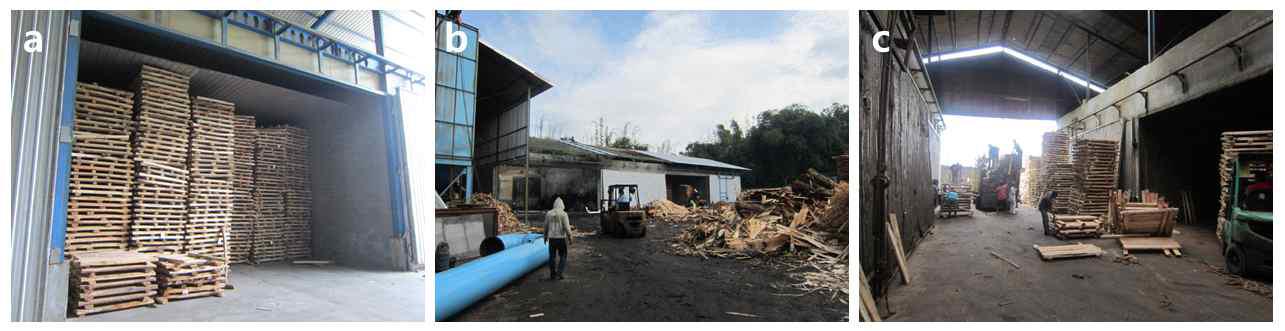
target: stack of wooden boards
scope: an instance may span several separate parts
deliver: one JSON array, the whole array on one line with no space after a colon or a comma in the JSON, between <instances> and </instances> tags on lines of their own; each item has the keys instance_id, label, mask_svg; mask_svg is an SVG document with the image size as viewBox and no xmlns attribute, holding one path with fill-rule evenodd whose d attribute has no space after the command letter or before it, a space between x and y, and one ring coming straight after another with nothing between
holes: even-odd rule
<instances>
[{"instance_id":1,"label":"stack of wooden boards","mask_svg":"<svg viewBox=\"0 0 1285 331\"><path fill-rule=\"evenodd\" d=\"M1079 139L1074 142L1072 153L1072 158L1075 170L1077 174L1080 194L1078 194L1072 207L1075 214L1082 215L1102 216L1107 214L1108 210L1110 192L1116 188L1118 172L1119 144L1115 141L1105 140Z\"/></svg>"},{"instance_id":2,"label":"stack of wooden boards","mask_svg":"<svg viewBox=\"0 0 1285 331\"><path fill-rule=\"evenodd\" d=\"M308 156L309 137L307 131L298 127L283 125L274 127L257 129L255 172L255 197L259 211L255 221L252 259L256 262L262 262L311 256L311 215L312 197Z\"/></svg>"},{"instance_id":3,"label":"stack of wooden boards","mask_svg":"<svg viewBox=\"0 0 1285 331\"><path fill-rule=\"evenodd\" d=\"M72 313L77 316L83 316L87 314L125 309L154 304L154 297L157 293L157 275L155 269L156 257L136 252L118 251L70 253L70 289L72 299L69 306Z\"/></svg>"},{"instance_id":4,"label":"stack of wooden boards","mask_svg":"<svg viewBox=\"0 0 1285 331\"><path fill-rule=\"evenodd\" d=\"M1060 239L1092 238L1100 236L1102 232L1102 223L1098 216L1084 215L1053 215L1053 227L1055 231L1055 235Z\"/></svg>"},{"instance_id":5,"label":"stack of wooden boards","mask_svg":"<svg viewBox=\"0 0 1285 331\"><path fill-rule=\"evenodd\" d=\"M1043 164L1041 156L1030 156L1025 167L1025 174L1020 178L1020 183L1022 190L1020 196L1024 204L1033 207L1037 207L1041 196L1041 189L1040 182L1041 178L1040 173Z\"/></svg>"},{"instance_id":6,"label":"stack of wooden boards","mask_svg":"<svg viewBox=\"0 0 1285 331\"><path fill-rule=\"evenodd\" d=\"M133 93L89 84L77 83L75 99L74 138L69 183L70 187L67 220L65 251L69 253L102 250L124 250L127 244L131 189L134 181L133 156L130 140L133 129L132 111Z\"/></svg>"},{"instance_id":7,"label":"stack of wooden boards","mask_svg":"<svg viewBox=\"0 0 1285 331\"><path fill-rule=\"evenodd\" d=\"M155 253L182 253L185 240L187 209L189 140L192 113L188 93L190 76L184 75L144 64L136 83L135 119L137 126L134 142L136 166L136 183L132 203L133 220L130 225L129 236L131 248L144 252Z\"/></svg>"},{"instance_id":8,"label":"stack of wooden boards","mask_svg":"<svg viewBox=\"0 0 1285 331\"><path fill-rule=\"evenodd\" d=\"M1222 155L1219 160L1220 178L1220 208L1218 213L1217 236L1222 239L1222 229L1227 220L1229 209L1228 204L1231 200L1234 165L1240 154L1272 154L1272 130L1263 131L1235 131L1222 133L1221 140ZM1263 167L1270 174L1271 166L1263 163L1262 165L1251 165L1251 167Z\"/></svg>"},{"instance_id":9,"label":"stack of wooden boards","mask_svg":"<svg viewBox=\"0 0 1285 331\"><path fill-rule=\"evenodd\" d=\"M942 206L939 211L941 217L951 216L946 213L953 213L953 215L966 215L971 216L973 212L973 201L975 194L970 192L957 192L958 197L957 201L953 204L948 203L944 201Z\"/></svg>"},{"instance_id":10,"label":"stack of wooden boards","mask_svg":"<svg viewBox=\"0 0 1285 331\"><path fill-rule=\"evenodd\" d=\"M188 190L188 219L184 252L209 256L224 261L228 260L228 237L233 205L234 147L234 119L235 105L229 102L203 97L195 97L192 102L192 124L189 167L190 179Z\"/></svg>"},{"instance_id":11,"label":"stack of wooden boards","mask_svg":"<svg viewBox=\"0 0 1285 331\"><path fill-rule=\"evenodd\" d=\"M257 131L255 127L255 117L247 115L236 115L235 120L235 151L232 201L233 205L229 239L229 263L250 263L254 238L253 231L258 212L254 194L255 183L254 174Z\"/></svg>"},{"instance_id":12,"label":"stack of wooden boards","mask_svg":"<svg viewBox=\"0 0 1285 331\"><path fill-rule=\"evenodd\" d=\"M288 175L287 156L288 135L282 128L261 128L257 130L257 143L254 172L255 180L254 194L259 211L253 227L252 260L256 263L284 260L286 256L285 231L287 227L286 208L287 180Z\"/></svg>"},{"instance_id":13,"label":"stack of wooden boards","mask_svg":"<svg viewBox=\"0 0 1285 331\"><path fill-rule=\"evenodd\" d=\"M163 304L174 299L182 299L206 296L222 296L228 270L228 265L219 258L196 255L158 255L157 270L160 291L156 301Z\"/></svg>"},{"instance_id":14,"label":"stack of wooden boards","mask_svg":"<svg viewBox=\"0 0 1285 331\"><path fill-rule=\"evenodd\" d=\"M1078 181L1070 153L1069 139L1066 133L1060 132L1048 132L1043 135L1043 155L1041 159L1043 167L1039 172L1042 177L1038 184L1041 190L1035 199L1042 197L1050 191L1056 191L1058 196L1054 201L1053 214L1074 214L1072 206L1079 196Z\"/></svg>"},{"instance_id":15,"label":"stack of wooden boards","mask_svg":"<svg viewBox=\"0 0 1285 331\"><path fill-rule=\"evenodd\" d=\"M1102 249L1094 245L1090 244L1074 243L1076 244L1048 246L1033 245L1043 260L1049 260L1066 258L1085 257L1093 257L1100 256L1104 253Z\"/></svg>"},{"instance_id":16,"label":"stack of wooden boards","mask_svg":"<svg viewBox=\"0 0 1285 331\"><path fill-rule=\"evenodd\" d=\"M310 137L305 129L292 126L283 126L286 136L286 167L287 171L286 180L286 208L287 226L285 234L286 246L286 257L293 259L304 258L311 256L311 218L312 196L310 181L310 169L308 157L308 147L310 143Z\"/></svg>"}]
</instances>

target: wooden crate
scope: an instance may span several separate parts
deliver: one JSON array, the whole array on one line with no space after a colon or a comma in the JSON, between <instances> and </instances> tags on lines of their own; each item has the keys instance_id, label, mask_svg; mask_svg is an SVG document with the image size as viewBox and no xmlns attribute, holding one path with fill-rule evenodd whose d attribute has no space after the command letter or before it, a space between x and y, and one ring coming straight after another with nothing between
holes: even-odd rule
<instances>
[{"instance_id":1,"label":"wooden crate","mask_svg":"<svg viewBox=\"0 0 1285 331\"><path fill-rule=\"evenodd\" d=\"M157 265L158 282L160 286L160 290L157 296L157 302L163 304L167 303L171 300L192 298L208 296L223 296L223 290L226 285L228 266L221 258L191 254L181 255L176 254L172 255L159 255Z\"/></svg>"},{"instance_id":2,"label":"wooden crate","mask_svg":"<svg viewBox=\"0 0 1285 331\"><path fill-rule=\"evenodd\" d=\"M157 275L155 269L156 258L147 254L125 251L97 251L69 253L70 271L70 297L69 312L76 317L95 313L119 310L154 304L153 298L157 293Z\"/></svg>"}]
</instances>

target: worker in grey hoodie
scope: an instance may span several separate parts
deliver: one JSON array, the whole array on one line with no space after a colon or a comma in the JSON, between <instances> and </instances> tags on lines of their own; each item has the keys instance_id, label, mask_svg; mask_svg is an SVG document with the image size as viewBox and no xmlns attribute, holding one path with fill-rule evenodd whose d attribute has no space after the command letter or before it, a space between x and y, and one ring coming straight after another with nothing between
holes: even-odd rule
<instances>
[{"instance_id":1,"label":"worker in grey hoodie","mask_svg":"<svg viewBox=\"0 0 1285 331\"><path fill-rule=\"evenodd\" d=\"M549 248L549 259L548 266L550 273L550 280L563 279L562 275L566 268L567 261L566 261L568 245L572 239L571 228L568 215L564 209L564 204L560 198L556 198L552 209L547 212L545 218L544 239Z\"/></svg>"}]
</instances>

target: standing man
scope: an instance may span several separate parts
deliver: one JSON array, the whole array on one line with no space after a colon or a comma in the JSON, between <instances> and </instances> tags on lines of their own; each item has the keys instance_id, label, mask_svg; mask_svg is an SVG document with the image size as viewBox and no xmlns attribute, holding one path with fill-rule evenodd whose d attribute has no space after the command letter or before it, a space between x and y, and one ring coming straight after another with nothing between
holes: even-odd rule
<instances>
[{"instance_id":1,"label":"standing man","mask_svg":"<svg viewBox=\"0 0 1285 331\"><path fill-rule=\"evenodd\" d=\"M545 221L544 238L549 250L549 261L548 266L550 273L550 280L564 279L562 275L566 268L568 245L572 239L571 228L568 215L564 209L564 204L560 198L556 198L552 209L546 213Z\"/></svg>"},{"instance_id":2,"label":"standing man","mask_svg":"<svg viewBox=\"0 0 1285 331\"><path fill-rule=\"evenodd\" d=\"M1051 212L1053 208L1054 201L1057 196L1057 191L1051 191L1039 200L1038 208L1041 214L1043 220L1044 234L1046 235L1052 235L1050 219L1051 219Z\"/></svg>"}]
</instances>

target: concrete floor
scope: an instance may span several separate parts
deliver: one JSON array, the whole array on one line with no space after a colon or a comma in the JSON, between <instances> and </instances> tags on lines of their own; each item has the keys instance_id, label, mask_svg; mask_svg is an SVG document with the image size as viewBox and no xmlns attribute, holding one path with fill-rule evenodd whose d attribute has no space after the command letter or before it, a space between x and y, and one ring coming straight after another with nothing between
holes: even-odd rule
<instances>
[{"instance_id":1,"label":"concrete floor","mask_svg":"<svg viewBox=\"0 0 1285 331\"><path fill-rule=\"evenodd\" d=\"M976 212L974 216L939 219L933 230L908 258L912 285L904 285L897 277L887 299L892 321L1272 321L1272 299L1226 284L1227 278L1212 271L1209 265L1222 266L1223 261L1213 229L1179 225L1173 237L1183 245L1183 258L1169 258L1158 252L1135 252L1140 264L1127 265L1113 262L1122 253L1117 239L1087 239L1075 241L1097 245L1106 252L1103 257L1042 261L1031 245L1052 245L1069 243L1043 235L1038 211L1022 207L1016 215ZM991 255L992 251L1018 264L1019 269Z\"/></svg>"},{"instance_id":2,"label":"concrete floor","mask_svg":"<svg viewBox=\"0 0 1285 331\"><path fill-rule=\"evenodd\" d=\"M67 320L77 322L132 321L279 321L306 322L355 321L424 321L426 279L424 272L403 272L360 270L337 266L314 266L283 263L271 263L255 265L233 264L230 280L235 289L226 291L223 297L207 297L173 301L166 304L97 314Z\"/></svg>"}]
</instances>

